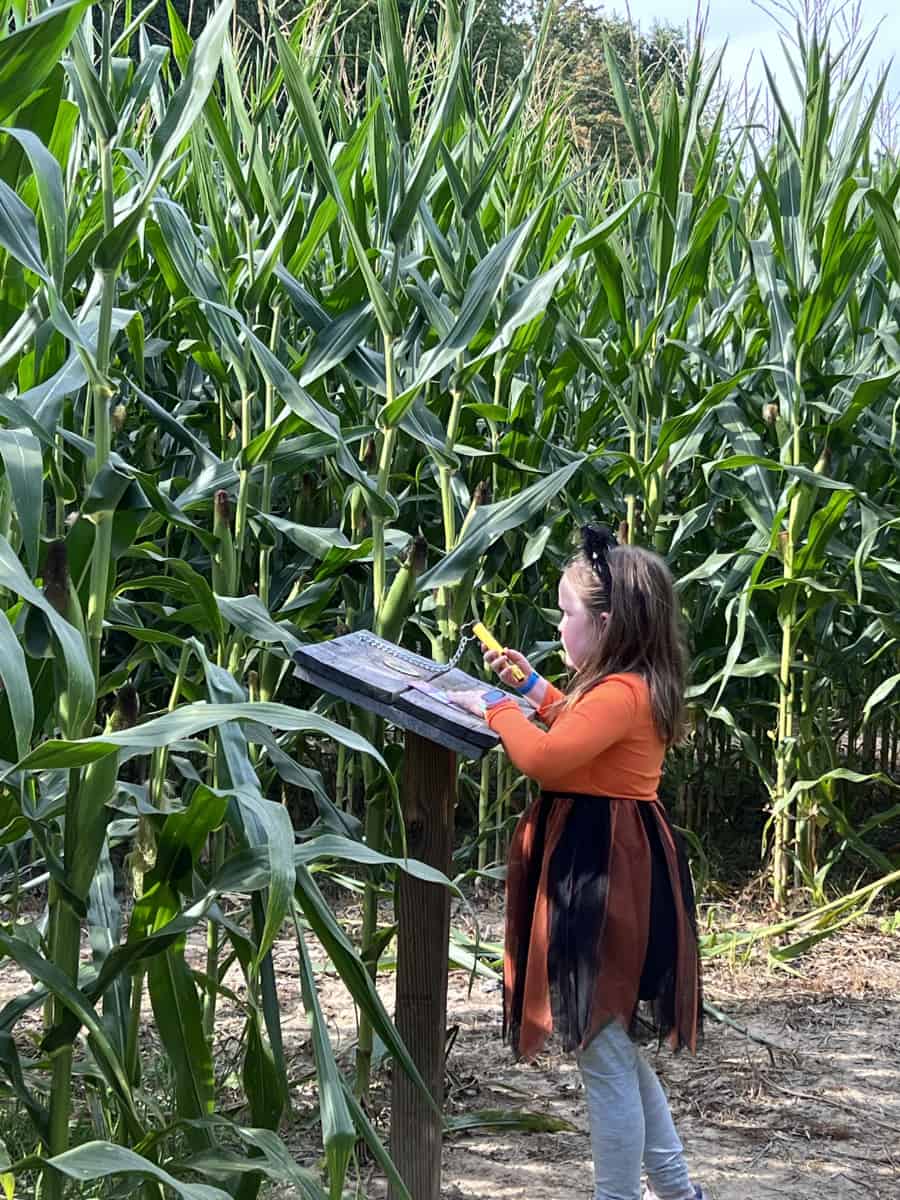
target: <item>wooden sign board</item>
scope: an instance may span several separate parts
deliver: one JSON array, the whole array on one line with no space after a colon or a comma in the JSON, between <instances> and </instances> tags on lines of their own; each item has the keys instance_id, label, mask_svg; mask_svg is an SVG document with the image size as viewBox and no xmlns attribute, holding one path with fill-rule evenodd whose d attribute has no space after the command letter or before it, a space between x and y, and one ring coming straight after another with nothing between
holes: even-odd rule
<instances>
[{"instance_id":1,"label":"wooden sign board","mask_svg":"<svg viewBox=\"0 0 900 1200\"><path fill-rule=\"evenodd\" d=\"M368 631L358 631L329 641L302 647L293 654L297 676L322 690L375 712L400 728L409 730L472 759L478 759L500 740L483 720L452 704L447 694L455 690L486 689L496 685L474 677L457 668L447 670L445 666L380 638ZM535 711L522 699L509 693L529 718Z\"/></svg>"}]
</instances>

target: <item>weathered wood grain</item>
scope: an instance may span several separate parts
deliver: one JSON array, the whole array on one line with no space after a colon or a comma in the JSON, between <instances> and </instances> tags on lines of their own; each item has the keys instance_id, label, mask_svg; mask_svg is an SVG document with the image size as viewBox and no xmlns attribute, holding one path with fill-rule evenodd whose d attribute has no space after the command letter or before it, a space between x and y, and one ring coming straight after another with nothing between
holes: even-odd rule
<instances>
[{"instance_id":1,"label":"weathered wood grain","mask_svg":"<svg viewBox=\"0 0 900 1200\"><path fill-rule=\"evenodd\" d=\"M399 1032L438 1106L443 1102L445 1056L450 895L446 888L399 873L397 888L397 972L395 1021ZM407 846L409 855L451 876L457 765L453 753L413 734L407 735L401 791ZM441 1193L442 1120L439 1112L430 1109L409 1077L395 1064L392 1076L391 1154L411 1195L416 1200L439 1200Z\"/></svg>"},{"instance_id":2,"label":"weathered wood grain","mask_svg":"<svg viewBox=\"0 0 900 1200\"><path fill-rule=\"evenodd\" d=\"M296 674L310 684L377 713L397 726L431 740L470 759L477 759L498 743L498 738L483 720L443 700L437 692L495 686L455 668L448 671L440 664L385 641L366 631L359 631L325 642L307 646L295 652ZM511 694L528 717L534 714L528 704Z\"/></svg>"}]
</instances>

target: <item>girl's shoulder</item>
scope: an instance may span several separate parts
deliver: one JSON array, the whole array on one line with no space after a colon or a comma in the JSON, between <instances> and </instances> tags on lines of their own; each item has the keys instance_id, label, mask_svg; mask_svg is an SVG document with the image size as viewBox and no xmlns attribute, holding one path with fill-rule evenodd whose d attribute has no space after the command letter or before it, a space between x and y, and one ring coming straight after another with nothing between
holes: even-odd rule
<instances>
[{"instance_id":1,"label":"girl's shoulder","mask_svg":"<svg viewBox=\"0 0 900 1200\"><path fill-rule=\"evenodd\" d=\"M599 682L598 687L602 687L606 685L614 685L620 687L625 687L639 695L649 695L649 685L644 676L636 672L622 672L608 674Z\"/></svg>"},{"instance_id":2,"label":"girl's shoulder","mask_svg":"<svg viewBox=\"0 0 900 1200\"><path fill-rule=\"evenodd\" d=\"M630 703L635 710L649 703L650 696L649 685L643 676L635 672L623 672L606 675L584 695L581 702L608 704L614 696L625 703Z\"/></svg>"}]
</instances>

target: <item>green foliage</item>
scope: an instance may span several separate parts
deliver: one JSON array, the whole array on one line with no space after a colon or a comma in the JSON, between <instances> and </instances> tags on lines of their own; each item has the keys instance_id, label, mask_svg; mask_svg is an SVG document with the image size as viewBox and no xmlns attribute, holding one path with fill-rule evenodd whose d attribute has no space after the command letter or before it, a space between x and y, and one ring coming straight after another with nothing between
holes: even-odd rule
<instances>
[{"instance_id":1,"label":"green foliage","mask_svg":"<svg viewBox=\"0 0 900 1200\"><path fill-rule=\"evenodd\" d=\"M416 1071L376 993L372 975L390 932L377 924L383 874L408 867L395 818L397 750L377 724L299 686L289 668L293 648L346 629L377 628L446 659L467 619L482 618L555 676L555 581L577 525L597 514L669 558L690 632L692 734L664 781L676 816L713 858L726 835L762 837L777 899L799 888L825 908L780 928L800 936L782 955L801 952L896 883L898 411L898 164L870 151L876 103L840 82L815 34L802 42L803 113L783 113L772 144L750 132L736 154L708 100L716 82L696 55L675 71L664 35L644 61L611 35L590 95L616 104L612 144L589 130L584 154L616 153L588 178L570 136L570 111L545 72L556 38L587 37L576 9L542 12L514 83L483 103L475 11L381 3L341 25L319 9L234 41L231 8L189 25L170 9L171 54L133 28L115 48L110 8L76 19L4 17L0 68L15 85L0 142L0 873L12 914L47 881L45 918L0 929L0 952L34 981L0 1011L0 1075L29 1132L16 1134L14 1172L55 1200L77 1179L139 1179L145 1194L252 1197L271 1178L312 1199L340 1193L356 1136L390 1175L390 1161L329 1043L305 940L314 935L351 991L361 1018L356 1087L365 1090L376 1032L402 1070ZM290 920L316 1056L328 1180L292 1158L277 1132L290 1098L272 946ZM501 857L524 790L508 765L490 758L460 794L477 800L481 826L469 829L482 869ZM240 973L242 1114L226 1121L213 1069L225 967ZM318 872L346 879L346 863L365 878L363 944L354 948L329 906ZM172 1073L164 1095L138 1035L145 997ZM357 43L354 23L378 19L364 71L344 70ZM829 899L840 869L872 877L846 896ZM40 1046L15 1036L40 1011ZM23 45L35 69L17 72Z\"/></svg>"},{"instance_id":2,"label":"green foliage","mask_svg":"<svg viewBox=\"0 0 900 1200\"><path fill-rule=\"evenodd\" d=\"M655 24L649 33L642 32L627 19L585 0L563 0L555 6L547 49L547 59L559 81L571 118L575 140L582 158L597 165L611 155L624 174L631 170L635 155L644 165L647 161L631 140L627 104L639 110L643 104L657 119L667 84L683 95L690 54L683 30L667 24ZM537 4L536 11L540 14L544 4Z\"/></svg>"}]
</instances>

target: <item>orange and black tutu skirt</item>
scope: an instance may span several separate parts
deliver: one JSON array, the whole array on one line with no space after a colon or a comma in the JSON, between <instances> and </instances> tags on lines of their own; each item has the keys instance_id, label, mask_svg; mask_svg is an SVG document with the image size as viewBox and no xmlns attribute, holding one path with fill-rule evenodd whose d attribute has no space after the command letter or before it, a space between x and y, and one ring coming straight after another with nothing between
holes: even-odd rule
<instances>
[{"instance_id":1,"label":"orange and black tutu skirt","mask_svg":"<svg viewBox=\"0 0 900 1200\"><path fill-rule=\"evenodd\" d=\"M693 887L683 844L660 802L586 795L543 793L520 818L511 844L507 880L504 1010L504 1033L518 1057L533 1058L553 1033L568 1052L584 1047L610 1020L619 1019L633 1035L642 1028L674 1046L695 1049L703 1018Z\"/></svg>"}]
</instances>

